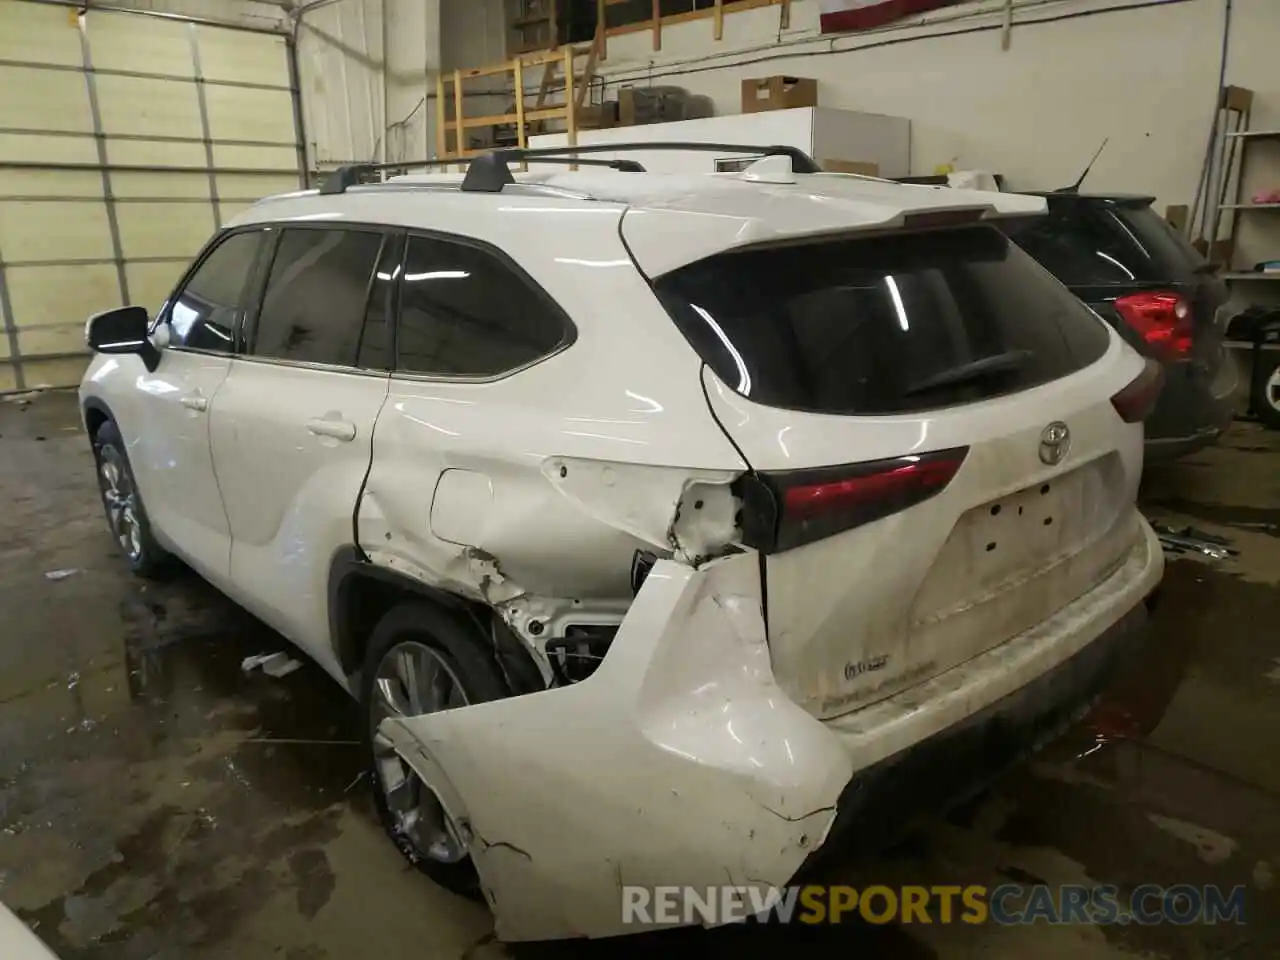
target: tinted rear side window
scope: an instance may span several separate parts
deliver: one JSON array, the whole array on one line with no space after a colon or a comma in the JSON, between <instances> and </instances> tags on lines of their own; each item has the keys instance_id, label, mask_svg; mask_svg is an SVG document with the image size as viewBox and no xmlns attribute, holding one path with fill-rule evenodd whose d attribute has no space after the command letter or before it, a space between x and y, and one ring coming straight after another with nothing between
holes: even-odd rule
<instances>
[{"instance_id":1,"label":"tinted rear side window","mask_svg":"<svg viewBox=\"0 0 1280 960\"><path fill-rule=\"evenodd\" d=\"M494 376L519 368L556 350L570 332L565 318L549 297L495 253L479 247L441 238L409 237L402 282L397 347L397 368L406 372L446 376Z\"/></svg>"},{"instance_id":2,"label":"tinted rear side window","mask_svg":"<svg viewBox=\"0 0 1280 960\"><path fill-rule=\"evenodd\" d=\"M356 365L368 297L383 237L381 233L350 230L285 229L279 241L258 318L252 354L260 357L347 366Z\"/></svg>"},{"instance_id":3,"label":"tinted rear side window","mask_svg":"<svg viewBox=\"0 0 1280 960\"><path fill-rule=\"evenodd\" d=\"M862 414L895 414L959 404L1025 389L1069 374L1100 358L1110 341L1105 327L1079 301L994 228L986 227L820 242L720 255L675 271L655 282L658 294L685 335L722 380L742 394L767 405L819 412Z\"/></svg>"}]
</instances>

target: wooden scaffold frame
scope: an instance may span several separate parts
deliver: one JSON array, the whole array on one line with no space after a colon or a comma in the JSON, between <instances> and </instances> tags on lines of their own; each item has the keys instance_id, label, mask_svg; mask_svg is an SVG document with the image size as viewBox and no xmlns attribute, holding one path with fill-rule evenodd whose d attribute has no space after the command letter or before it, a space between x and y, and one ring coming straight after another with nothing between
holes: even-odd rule
<instances>
[{"instance_id":1,"label":"wooden scaffold frame","mask_svg":"<svg viewBox=\"0 0 1280 960\"><path fill-rule=\"evenodd\" d=\"M568 145L577 145L578 115L584 106L603 44L604 32L599 29L591 46L568 45L550 51L520 55L498 64L440 74L437 79L436 155L439 160L464 160L489 152L493 147L469 149L466 144L466 131L478 128L515 125L518 147L527 147L530 128L537 123L540 128L548 122L564 121ZM509 78L514 106L513 113L467 116L465 110L465 81L504 75ZM525 87L526 69L543 66L543 74L535 102L530 106L525 103L529 95ZM547 105L557 81L557 72L563 72L563 103ZM586 57L585 66L579 74L575 61Z\"/></svg>"}]
</instances>

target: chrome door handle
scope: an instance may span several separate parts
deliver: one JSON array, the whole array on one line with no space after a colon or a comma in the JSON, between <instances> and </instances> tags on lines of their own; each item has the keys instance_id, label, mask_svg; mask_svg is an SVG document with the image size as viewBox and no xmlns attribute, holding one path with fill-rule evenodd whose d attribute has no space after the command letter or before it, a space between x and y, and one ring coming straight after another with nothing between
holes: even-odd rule
<instances>
[{"instance_id":1,"label":"chrome door handle","mask_svg":"<svg viewBox=\"0 0 1280 960\"><path fill-rule=\"evenodd\" d=\"M307 420L306 427L313 435L335 439L340 441L349 442L355 439L357 431L354 423L343 420L333 420L318 418Z\"/></svg>"},{"instance_id":2,"label":"chrome door handle","mask_svg":"<svg viewBox=\"0 0 1280 960\"><path fill-rule=\"evenodd\" d=\"M180 399L181 405L190 410L200 412L205 412L208 408L208 399L198 395L187 395Z\"/></svg>"}]
</instances>

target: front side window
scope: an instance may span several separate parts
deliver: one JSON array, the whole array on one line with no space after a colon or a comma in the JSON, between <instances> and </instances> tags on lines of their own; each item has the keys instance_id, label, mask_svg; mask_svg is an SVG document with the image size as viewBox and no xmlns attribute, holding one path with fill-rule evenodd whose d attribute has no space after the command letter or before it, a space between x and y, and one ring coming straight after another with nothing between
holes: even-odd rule
<instances>
[{"instance_id":1,"label":"front side window","mask_svg":"<svg viewBox=\"0 0 1280 960\"><path fill-rule=\"evenodd\" d=\"M270 270L250 352L255 357L344 366L356 366L368 298L383 239L382 233L349 229L287 229L283 230Z\"/></svg>"},{"instance_id":2,"label":"front side window","mask_svg":"<svg viewBox=\"0 0 1280 960\"><path fill-rule=\"evenodd\" d=\"M212 352L232 353L236 324L257 255L264 236L263 230L230 235L221 241L201 263L169 305L167 318L172 346Z\"/></svg>"},{"instance_id":3,"label":"front side window","mask_svg":"<svg viewBox=\"0 0 1280 960\"><path fill-rule=\"evenodd\" d=\"M569 329L565 318L549 298L496 253L458 241L410 236L402 280L401 309L397 341L397 368L405 372L445 376L494 376L517 369L551 353L565 342Z\"/></svg>"}]
</instances>

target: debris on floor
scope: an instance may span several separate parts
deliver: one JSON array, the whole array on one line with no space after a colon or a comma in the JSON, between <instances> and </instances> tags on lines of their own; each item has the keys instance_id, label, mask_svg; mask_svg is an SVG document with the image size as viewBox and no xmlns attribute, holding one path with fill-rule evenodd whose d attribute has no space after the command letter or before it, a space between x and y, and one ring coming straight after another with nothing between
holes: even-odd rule
<instances>
[{"instance_id":1,"label":"debris on floor","mask_svg":"<svg viewBox=\"0 0 1280 960\"><path fill-rule=\"evenodd\" d=\"M242 661L241 668L243 672L248 673L259 668L267 675L277 678L282 678L302 667L303 663L282 652L247 657Z\"/></svg>"},{"instance_id":2,"label":"debris on floor","mask_svg":"<svg viewBox=\"0 0 1280 960\"><path fill-rule=\"evenodd\" d=\"M1202 555L1215 560L1224 560L1238 556L1239 552L1230 546L1231 541L1226 538L1214 535L1190 526L1175 529L1163 523L1152 520L1151 525L1166 552L1178 554L1193 553Z\"/></svg>"},{"instance_id":3,"label":"debris on floor","mask_svg":"<svg viewBox=\"0 0 1280 960\"><path fill-rule=\"evenodd\" d=\"M44 577L51 581L61 581L77 574L81 572L79 568L64 568L45 572Z\"/></svg>"}]
</instances>

